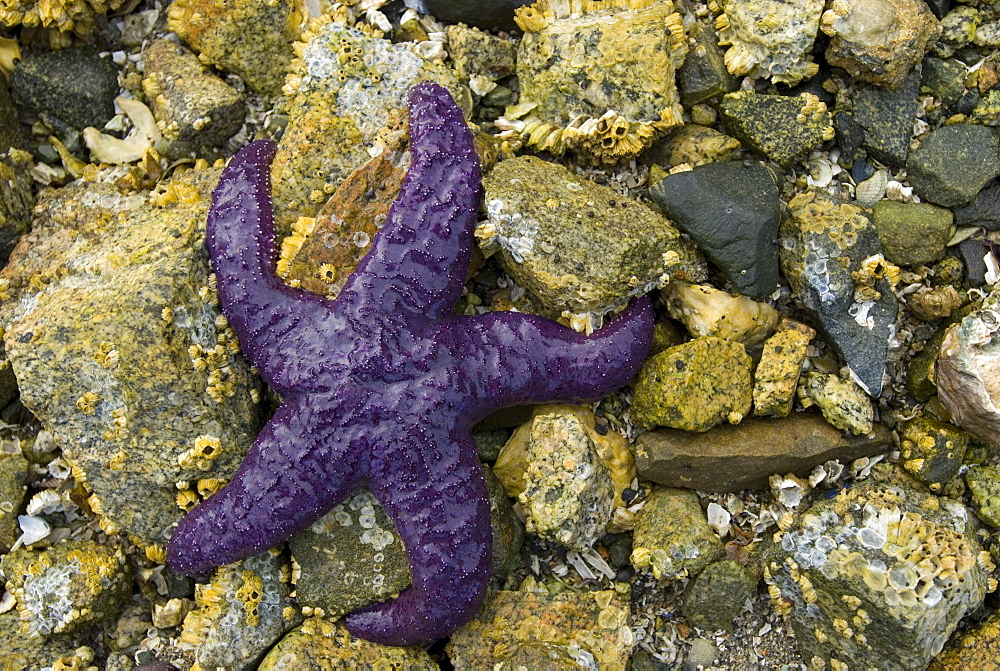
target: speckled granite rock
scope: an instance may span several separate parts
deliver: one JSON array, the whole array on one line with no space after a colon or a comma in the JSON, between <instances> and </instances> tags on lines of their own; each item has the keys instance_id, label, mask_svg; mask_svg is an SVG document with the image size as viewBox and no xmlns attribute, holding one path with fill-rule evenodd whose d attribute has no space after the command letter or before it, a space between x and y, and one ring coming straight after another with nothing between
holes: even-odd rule
<instances>
[{"instance_id":1,"label":"speckled granite rock","mask_svg":"<svg viewBox=\"0 0 1000 671\"><path fill-rule=\"evenodd\" d=\"M218 310L203 241L208 192L214 185L219 171L193 170L162 186L163 194L150 198L103 183L78 182L48 195L38 205L35 231L23 239L0 278L6 302L0 316L5 328L5 349L20 382L21 399L52 433L93 494L89 501L107 531L124 531L153 558L161 559L174 522L197 500L196 490L210 491L235 470L257 430L259 384ZM205 445L217 446L210 458L198 458ZM180 480L199 485L179 493L176 485Z\"/></svg>"},{"instance_id":2,"label":"speckled granite rock","mask_svg":"<svg viewBox=\"0 0 1000 671\"><path fill-rule=\"evenodd\" d=\"M946 251L946 245L954 231L952 212L945 209L924 203L901 203L883 199L872 208L872 222L875 226L887 260L898 265L908 265L929 264L943 257Z\"/></svg>"},{"instance_id":3,"label":"speckled granite rock","mask_svg":"<svg viewBox=\"0 0 1000 671\"><path fill-rule=\"evenodd\" d=\"M20 149L21 143L20 129L17 123L17 112L5 83L0 81L0 262L5 261L20 236L29 230L31 222L31 210L34 203L34 195L32 191L32 179L28 170L31 160L31 154Z\"/></svg>"},{"instance_id":4,"label":"speckled granite rock","mask_svg":"<svg viewBox=\"0 0 1000 671\"><path fill-rule=\"evenodd\" d=\"M834 131L826 105L811 93L804 93L797 96L784 96L741 91L725 95L720 106L720 115L727 132L755 151L783 165L789 164L796 156L819 147L823 141L833 139Z\"/></svg>"},{"instance_id":5,"label":"speckled granite rock","mask_svg":"<svg viewBox=\"0 0 1000 671\"><path fill-rule=\"evenodd\" d=\"M905 470L936 492L940 490L941 486L957 475L964 459L969 440L968 434L953 425L926 417L907 420L900 429L900 462Z\"/></svg>"},{"instance_id":6,"label":"speckled granite rock","mask_svg":"<svg viewBox=\"0 0 1000 671\"><path fill-rule=\"evenodd\" d=\"M890 431L876 424L872 436L844 436L816 413L794 413L787 417L776 419L747 418L737 426L721 425L701 434L671 429L660 429L642 434L636 439L635 449L638 474L640 478L671 486L718 492L735 492L745 489L767 489L769 475L791 473L806 477L814 467L832 459L839 459L843 463L885 451L893 443Z\"/></svg>"},{"instance_id":7,"label":"speckled granite rock","mask_svg":"<svg viewBox=\"0 0 1000 671\"><path fill-rule=\"evenodd\" d=\"M696 338L686 343L672 347L648 358L634 381L632 410L634 423L644 427L664 426L691 431L705 431L722 422L738 423L750 410L752 389L750 377L752 363L742 344L708 336Z\"/></svg>"},{"instance_id":8,"label":"speckled granite rock","mask_svg":"<svg viewBox=\"0 0 1000 671\"><path fill-rule=\"evenodd\" d=\"M722 560L714 563L705 568L685 589L682 611L689 623L702 629L711 630L730 629L733 620L743 609L745 600L756 588L759 578L752 570L732 560Z\"/></svg>"},{"instance_id":9,"label":"speckled granite rock","mask_svg":"<svg viewBox=\"0 0 1000 671\"><path fill-rule=\"evenodd\" d=\"M765 300L777 288L778 252L775 239L780 217L779 193L772 173L761 164L737 162L705 164L688 171L668 175L650 186L650 196L683 231L689 233L707 257L740 292L756 300Z\"/></svg>"},{"instance_id":10,"label":"speckled granite rock","mask_svg":"<svg viewBox=\"0 0 1000 671\"><path fill-rule=\"evenodd\" d=\"M168 9L168 29L177 33L205 61L223 70L236 73L255 91L269 95L279 95L294 54L292 44L300 35L301 11L295 3L282 0L244 0L236 4L223 0L174 0Z\"/></svg>"},{"instance_id":11,"label":"speckled granite rock","mask_svg":"<svg viewBox=\"0 0 1000 671\"><path fill-rule=\"evenodd\" d=\"M672 282L662 289L662 297L671 318L680 321L694 337L710 336L741 343L748 347L753 347L761 343L773 334L778 322L778 312L767 303L758 302L744 296L734 295L705 284L695 285L684 282Z\"/></svg>"},{"instance_id":12,"label":"speckled granite rock","mask_svg":"<svg viewBox=\"0 0 1000 671\"><path fill-rule=\"evenodd\" d=\"M970 669L985 669L995 664L1000 657L1000 613L995 612L983 621L950 641L944 650L928 666L927 671L966 671Z\"/></svg>"},{"instance_id":13,"label":"speckled granite rock","mask_svg":"<svg viewBox=\"0 0 1000 671\"><path fill-rule=\"evenodd\" d=\"M820 30L832 37L825 53L828 64L844 69L858 79L894 89L900 88L911 68L920 62L925 52L940 32L937 20L923 0L834 0L822 16Z\"/></svg>"},{"instance_id":14,"label":"speckled granite rock","mask_svg":"<svg viewBox=\"0 0 1000 671\"><path fill-rule=\"evenodd\" d=\"M6 555L2 562L2 570L7 582L7 589L15 596L24 634L30 637L47 637L51 635L75 631L88 625L115 617L125 604L132 587L131 567L123 551L112 545L100 545L92 541L66 541L40 551L21 548Z\"/></svg>"},{"instance_id":15,"label":"speckled granite rock","mask_svg":"<svg viewBox=\"0 0 1000 671\"><path fill-rule=\"evenodd\" d=\"M1000 528L1000 469L992 465L971 466L965 475L965 480L971 493L974 508L977 514L984 522L996 528Z\"/></svg>"},{"instance_id":16,"label":"speckled granite rock","mask_svg":"<svg viewBox=\"0 0 1000 671\"><path fill-rule=\"evenodd\" d=\"M696 575L707 566L721 558L725 552L722 542L710 527L700 505L697 494L691 490L654 486L636 517L631 562L636 569L650 568L654 579L672 579Z\"/></svg>"},{"instance_id":17,"label":"speckled granite rock","mask_svg":"<svg viewBox=\"0 0 1000 671\"><path fill-rule=\"evenodd\" d=\"M245 107L240 93L207 70L190 51L168 39L159 39L147 47L143 55L144 65L143 91L151 102L153 112L166 144L161 149L165 157L174 158L220 146L240 129L245 113Z\"/></svg>"},{"instance_id":18,"label":"speckled granite rock","mask_svg":"<svg viewBox=\"0 0 1000 671\"><path fill-rule=\"evenodd\" d=\"M0 614L0 669L9 670L55 668L58 663L63 664L62 669L84 669L94 658L93 651L89 648L79 648L72 634L56 635L45 638L26 637L22 630L22 624L16 609Z\"/></svg>"},{"instance_id":19,"label":"speckled granite rock","mask_svg":"<svg viewBox=\"0 0 1000 671\"><path fill-rule=\"evenodd\" d=\"M26 58L17 65L11 78L15 99L57 127L61 125L80 130L88 126L100 128L114 115L114 98L119 92L116 68L108 58L102 58L94 47L83 47L42 53Z\"/></svg>"},{"instance_id":20,"label":"speckled granite rock","mask_svg":"<svg viewBox=\"0 0 1000 671\"><path fill-rule=\"evenodd\" d=\"M524 645L547 644L568 652L585 668L624 668L634 644L634 636L629 626L629 601L613 590L550 593L536 586L536 591L499 591L490 596L474 619L454 633L446 649L455 668L492 668L505 663L509 655L518 656L518 648ZM532 655L528 668L545 668L546 650L535 650L543 655Z\"/></svg>"},{"instance_id":21,"label":"speckled granite rock","mask_svg":"<svg viewBox=\"0 0 1000 671\"><path fill-rule=\"evenodd\" d=\"M256 668L255 662L286 632L301 621L301 615L290 598L289 569L277 551L270 551L217 569L208 583L195 586L196 607L184 618L182 631L177 641L178 650L202 669L223 668L241 671Z\"/></svg>"},{"instance_id":22,"label":"speckled granite rock","mask_svg":"<svg viewBox=\"0 0 1000 671\"><path fill-rule=\"evenodd\" d=\"M881 392L890 336L895 328L898 304L890 286L899 270L884 260L876 230L863 209L855 205L842 202L818 191L809 191L795 196L789 203L779 230L779 256L782 269L800 303L814 315L829 343L839 352L870 395L877 396Z\"/></svg>"},{"instance_id":23,"label":"speckled granite rock","mask_svg":"<svg viewBox=\"0 0 1000 671\"><path fill-rule=\"evenodd\" d=\"M778 331L764 343L759 361L755 369L752 396L755 415L785 417L791 411L801 371L802 364L806 358L808 346L815 334L815 330L803 324L793 323L779 324Z\"/></svg>"},{"instance_id":24,"label":"speckled granite rock","mask_svg":"<svg viewBox=\"0 0 1000 671\"><path fill-rule=\"evenodd\" d=\"M343 625L317 617L306 618L301 626L285 635L270 651L257 668L260 671L346 671L350 669L402 669L418 671L431 671L440 668L421 647L392 647L379 645L353 637Z\"/></svg>"},{"instance_id":25,"label":"speckled granite rock","mask_svg":"<svg viewBox=\"0 0 1000 671\"><path fill-rule=\"evenodd\" d=\"M992 564L977 542L966 511L957 501L919 493L901 486L861 484L813 505L786 531L778 532L773 559L768 562L764 579L775 586L778 612L786 613L796 633L796 642L804 659L816 657L830 665L834 659L851 666L902 669L924 668L941 649L962 617L982 604Z\"/></svg>"},{"instance_id":26,"label":"speckled granite rock","mask_svg":"<svg viewBox=\"0 0 1000 671\"><path fill-rule=\"evenodd\" d=\"M25 498L28 462L21 454L18 444L13 441L4 440L0 442L0 554L12 547L20 534L17 518Z\"/></svg>"},{"instance_id":27,"label":"speckled granite rock","mask_svg":"<svg viewBox=\"0 0 1000 671\"><path fill-rule=\"evenodd\" d=\"M484 179L485 201L489 221L477 230L485 254L498 249L502 266L520 285L525 287L548 307L556 311L605 313L667 280L699 281L704 278L706 267L700 253L669 222L644 205L553 164L527 155L500 162Z\"/></svg>"},{"instance_id":28,"label":"speckled granite rock","mask_svg":"<svg viewBox=\"0 0 1000 671\"><path fill-rule=\"evenodd\" d=\"M917 149L910 154L906 164L908 178L916 193L931 202L946 207L962 205L971 201L986 184L1000 173L1000 140L993 129L976 124L961 123L939 127L925 138Z\"/></svg>"},{"instance_id":29,"label":"speckled granite rock","mask_svg":"<svg viewBox=\"0 0 1000 671\"><path fill-rule=\"evenodd\" d=\"M851 434L858 435L869 433L873 427L874 409L871 401L859 385L849 380L842 379L835 375L810 371L804 378L798 392L805 408L813 404L819 407L825 419L834 427Z\"/></svg>"}]
</instances>

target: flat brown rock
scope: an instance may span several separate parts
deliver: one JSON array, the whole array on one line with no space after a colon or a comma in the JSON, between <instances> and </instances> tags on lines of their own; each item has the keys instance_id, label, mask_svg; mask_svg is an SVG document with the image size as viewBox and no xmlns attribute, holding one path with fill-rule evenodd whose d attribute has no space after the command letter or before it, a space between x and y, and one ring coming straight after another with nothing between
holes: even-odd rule
<instances>
[{"instance_id":1,"label":"flat brown rock","mask_svg":"<svg viewBox=\"0 0 1000 671\"><path fill-rule=\"evenodd\" d=\"M640 478L667 485L717 492L734 492L746 489L767 489L769 475L792 473L804 476L816 466L834 458L846 462L883 451L890 443L890 432L878 424L868 436L844 436L817 414L799 413L783 418L771 419L749 418L736 425L721 425L703 433L698 433L672 429L661 429L643 434L637 439L635 447L637 468Z\"/></svg>"}]
</instances>

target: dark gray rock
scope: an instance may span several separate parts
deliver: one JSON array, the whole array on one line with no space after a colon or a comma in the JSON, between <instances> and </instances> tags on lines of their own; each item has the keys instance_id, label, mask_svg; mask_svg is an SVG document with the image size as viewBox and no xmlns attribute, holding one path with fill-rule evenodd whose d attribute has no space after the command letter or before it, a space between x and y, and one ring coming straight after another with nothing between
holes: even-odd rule
<instances>
[{"instance_id":1,"label":"dark gray rock","mask_svg":"<svg viewBox=\"0 0 1000 671\"><path fill-rule=\"evenodd\" d=\"M733 560L723 560L707 566L685 589L682 611L690 624L705 630L718 630L731 628L733 619L742 611L745 600L756 588L758 577L753 571Z\"/></svg>"},{"instance_id":2,"label":"dark gray rock","mask_svg":"<svg viewBox=\"0 0 1000 671\"><path fill-rule=\"evenodd\" d=\"M740 91L724 95L719 109L721 118L727 133L755 151L783 165L789 164L796 156L819 147L827 139L832 139L834 135L830 114L826 106L815 95L806 93L796 96L761 94L750 91Z\"/></svg>"},{"instance_id":3,"label":"dark gray rock","mask_svg":"<svg viewBox=\"0 0 1000 671\"><path fill-rule=\"evenodd\" d=\"M713 29L696 21L688 33L688 39L691 46L682 66L677 73L677 81L681 94L682 102L686 105L692 105L735 90L740 82L736 77L730 74L725 64L723 51L718 44L718 37Z\"/></svg>"},{"instance_id":4,"label":"dark gray rock","mask_svg":"<svg viewBox=\"0 0 1000 671\"><path fill-rule=\"evenodd\" d=\"M994 130L980 125L963 123L943 126L932 132L909 157L906 163L908 178L915 191L924 199L945 207L958 206L970 202L986 184L1000 173L1000 142Z\"/></svg>"},{"instance_id":5,"label":"dark gray rock","mask_svg":"<svg viewBox=\"0 0 1000 671\"><path fill-rule=\"evenodd\" d=\"M872 85L858 86L853 93L853 120L865 129L865 138L862 145L872 157L891 167L898 168L904 166L909 150L909 142L917 109L920 80L920 74L914 70L906 78L902 86L897 90Z\"/></svg>"},{"instance_id":6,"label":"dark gray rock","mask_svg":"<svg viewBox=\"0 0 1000 671\"><path fill-rule=\"evenodd\" d=\"M30 154L22 151L16 151L22 144L17 112L5 83L0 79L0 265L6 262L9 254L20 237L29 230L34 199L31 176L27 169L31 160ZM0 372L0 378L10 374L9 368ZM11 399L4 400L0 393L0 404L4 404Z\"/></svg>"},{"instance_id":7,"label":"dark gray rock","mask_svg":"<svg viewBox=\"0 0 1000 671\"><path fill-rule=\"evenodd\" d=\"M877 398L882 388L890 335L894 333L898 304L886 275L888 271L877 232L863 208L840 200L820 191L809 191L798 195L789 202L779 232L779 256L782 270L793 290L796 300L814 315L818 326L828 341L844 359L868 394Z\"/></svg>"},{"instance_id":8,"label":"dark gray rock","mask_svg":"<svg viewBox=\"0 0 1000 671\"><path fill-rule=\"evenodd\" d=\"M447 23L463 23L487 30L516 30L518 26L513 22L514 10L518 7L529 4L532 0L485 0L478 2L470 2L466 0L404 0L406 5L423 13L430 13L436 18Z\"/></svg>"},{"instance_id":9,"label":"dark gray rock","mask_svg":"<svg viewBox=\"0 0 1000 671\"><path fill-rule=\"evenodd\" d=\"M955 223L959 226L981 226L990 231L1000 230L1000 183L994 183L980 191L970 204L954 209Z\"/></svg>"},{"instance_id":10,"label":"dark gray rock","mask_svg":"<svg viewBox=\"0 0 1000 671\"><path fill-rule=\"evenodd\" d=\"M101 128L114 116L114 98L118 95L119 89L116 69L110 60L100 57L94 47L82 47L42 53L26 58L15 67L11 80L17 100L47 121L54 120L56 126L61 124L79 130L89 126Z\"/></svg>"},{"instance_id":11,"label":"dark gray rock","mask_svg":"<svg viewBox=\"0 0 1000 671\"><path fill-rule=\"evenodd\" d=\"M975 238L969 238L958 244L959 252L965 265L967 278L971 286L981 286L985 281L985 274L987 269L985 264L984 257L987 251L987 247L983 240Z\"/></svg>"},{"instance_id":12,"label":"dark gray rock","mask_svg":"<svg viewBox=\"0 0 1000 671\"><path fill-rule=\"evenodd\" d=\"M843 111L837 111L833 118L833 126L836 132L837 142L841 149L843 157L848 160L852 159L866 138L865 130L860 124L855 121L850 113Z\"/></svg>"},{"instance_id":13,"label":"dark gray rock","mask_svg":"<svg viewBox=\"0 0 1000 671\"><path fill-rule=\"evenodd\" d=\"M780 217L779 192L770 171L759 163L711 163L665 177L650 187L650 195L669 218L692 237L705 254L742 293L757 300L765 300L777 287L778 253L775 237Z\"/></svg>"},{"instance_id":14,"label":"dark gray rock","mask_svg":"<svg viewBox=\"0 0 1000 671\"><path fill-rule=\"evenodd\" d=\"M941 59L929 56L924 59L922 66L921 90L925 91L947 105L954 105L959 101L965 92L964 82L967 72L967 67L962 63L954 59Z\"/></svg>"}]
</instances>

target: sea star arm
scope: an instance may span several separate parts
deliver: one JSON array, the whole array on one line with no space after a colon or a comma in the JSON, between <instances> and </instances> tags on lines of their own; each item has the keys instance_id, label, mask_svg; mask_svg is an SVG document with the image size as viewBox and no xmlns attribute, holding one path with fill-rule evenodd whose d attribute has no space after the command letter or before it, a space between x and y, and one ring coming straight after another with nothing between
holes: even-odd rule
<instances>
[{"instance_id":1,"label":"sea star arm","mask_svg":"<svg viewBox=\"0 0 1000 671\"><path fill-rule=\"evenodd\" d=\"M473 230L481 195L481 174L471 135L460 110L443 87L423 81L410 91L409 102L411 165L402 185L400 194L390 208L385 226L375 236L372 248L360 263L340 295L339 303L351 303L360 313L380 305L382 311L409 311L435 319L448 316L461 293L469 263L473 241Z\"/></svg>"},{"instance_id":2,"label":"sea star arm","mask_svg":"<svg viewBox=\"0 0 1000 671\"><path fill-rule=\"evenodd\" d=\"M363 464L358 455L367 454L367 427L338 429L335 440L324 429L331 423L330 410L315 406L306 399L286 400L259 435L229 484L188 513L180 522L169 541L167 553L168 562L175 571L192 576L202 576L217 566L255 555L277 545L308 526L346 496L359 481Z\"/></svg>"},{"instance_id":3,"label":"sea star arm","mask_svg":"<svg viewBox=\"0 0 1000 671\"><path fill-rule=\"evenodd\" d=\"M634 377L648 352L652 341L653 313L649 298L643 297L635 300L621 313L590 337L541 317L514 312L494 312L472 317L455 318L451 323L460 325L448 330L447 337L454 338L451 347L471 387L465 391L469 414L476 419L499 407L534 402L578 402L598 399L625 385Z\"/></svg>"},{"instance_id":4,"label":"sea star arm","mask_svg":"<svg viewBox=\"0 0 1000 671\"><path fill-rule=\"evenodd\" d=\"M427 643L444 637L471 618L483 602L492 567L490 513L487 490L473 442L466 431L455 429L448 431L430 422L404 427L386 441L378 457L373 455L369 486L393 521L407 548L414 585L395 598L349 614L345 621L352 634L385 645L411 645Z\"/></svg>"}]
</instances>

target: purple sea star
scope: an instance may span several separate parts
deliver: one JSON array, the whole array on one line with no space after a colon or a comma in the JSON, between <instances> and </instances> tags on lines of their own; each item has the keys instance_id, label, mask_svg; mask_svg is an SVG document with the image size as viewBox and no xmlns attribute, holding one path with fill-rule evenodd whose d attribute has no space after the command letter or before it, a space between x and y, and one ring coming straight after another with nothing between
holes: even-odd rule
<instances>
[{"instance_id":1,"label":"purple sea star","mask_svg":"<svg viewBox=\"0 0 1000 671\"><path fill-rule=\"evenodd\" d=\"M420 644L441 638L469 620L482 604L491 569L490 506L470 427L496 409L529 402L594 400L629 382L650 347L653 316L648 298L640 298L591 338L529 314L498 312L472 317L454 316L451 309L463 290L481 192L479 164L464 117L444 88L425 82L414 87L409 94L412 163L384 227L335 301L287 286L278 278L267 169L276 151L273 141L253 141L233 158L219 180L208 221L208 245L216 275L220 305L249 359L283 400L228 485L190 512L179 524L168 545L168 563L177 571L198 577L214 567L260 553L303 530L359 486L368 486L391 517L407 549L414 585L395 598L348 614L346 627L358 637L389 645Z\"/></svg>"}]
</instances>

